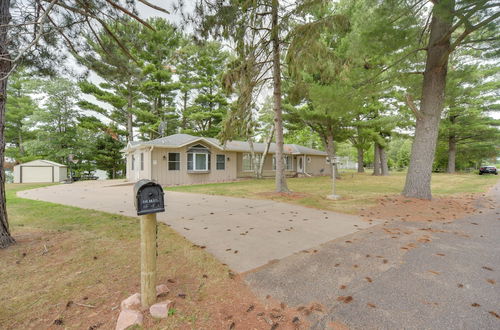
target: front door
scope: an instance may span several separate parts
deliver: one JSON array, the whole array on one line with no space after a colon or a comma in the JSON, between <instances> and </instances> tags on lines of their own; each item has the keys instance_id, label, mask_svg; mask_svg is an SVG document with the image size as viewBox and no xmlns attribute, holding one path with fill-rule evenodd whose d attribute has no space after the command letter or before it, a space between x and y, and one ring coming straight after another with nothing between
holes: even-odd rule
<instances>
[{"instance_id":1,"label":"front door","mask_svg":"<svg viewBox=\"0 0 500 330\"><path fill-rule=\"evenodd\" d=\"M297 159L297 172L302 173L303 173L303 158L304 158L303 156L299 156Z\"/></svg>"}]
</instances>

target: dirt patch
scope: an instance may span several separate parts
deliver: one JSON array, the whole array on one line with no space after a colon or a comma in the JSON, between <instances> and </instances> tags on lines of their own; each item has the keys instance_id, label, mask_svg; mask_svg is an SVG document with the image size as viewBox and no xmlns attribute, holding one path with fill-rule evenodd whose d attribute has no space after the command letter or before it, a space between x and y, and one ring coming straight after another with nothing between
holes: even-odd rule
<instances>
[{"instance_id":1,"label":"dirt patch","mask_svg":"<svg viewBox=\"0 0 500 330\"><path fill-rule=\"evenodd\" d=\"M397 196L385 196L377 200L377 205L361 211L360 215L367 220L376 219L401 220L405 221L430 222L437 221L444 222L460 218L477 211L474 205L477 196L473 195L465 195L445 198L441 197L433 198L432 201L405 197L396 195Z\"/></svg>"},{"instance_id":2,"label":"dirt patch","mask_svg":"<svg viewBox=\"0 0 500 330\"><path fill-rule=\"evenodd\" d=\"M262 198L270 199L272 200L277 199L281 200L285 199L290 200L299 200L310 196L310 194L298 192L291 192L287 193L281 192L260 192L262 193L257 193L256 195Z\"/></svg>"}]
</instances>

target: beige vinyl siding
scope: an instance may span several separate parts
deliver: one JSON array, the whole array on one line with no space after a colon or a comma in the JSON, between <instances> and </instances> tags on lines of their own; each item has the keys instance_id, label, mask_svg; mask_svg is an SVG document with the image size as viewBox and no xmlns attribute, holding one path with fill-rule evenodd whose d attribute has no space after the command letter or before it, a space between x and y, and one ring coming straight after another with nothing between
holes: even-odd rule
<instances>
[{"instance_id":1,"label":"beige vinyl siding","mask_svg":"<svg viewBox=\"0 0 500 330\"><path fill-rule=\"evenodd\" d=\"M322 156L306 155L305 170L308 174L316 176L323 175L330 175L331 169L330 164L326 162L326 156Z\"/></svg>"},{"instance_id":2,"label":"beige vinyl siding","mask_svg":"<svg viewBox=\"0 0 500 330\"><path fill-rule=\"evenodd\" d=\"M213 182L225 182L237 179L236 173L237 159L235 152L226 152L208 145L202 144L210 150L210 171L206 171L195 173L187 170L187 150L193 145L189 145L185 147L172 149L155 147L152 153L151 167L152 171L151 178L163 185L175 185L198 184ZM168 170L168 152L175 153L180 153L180 170ZM225 170L217 170L217 155L225 155Z\"/></svg>"},{"instance_id":3,"label":"beige vinyl siding","mask_svg":"<svg viewBox=\"0 0 500 330\"><path fill-rule=\"evenodd\" d=\"M55 167L54 170L54 182L60 182L67 179L68 177L68 168L66 167Z\"/></svg>"},{"instance_id":4,"label":"beige vinyl siding","mask_svg":"<svg viewBox=\"0 0 500 330\"><path fill-rule=\"evenodd\" d=\"M214 182L225 182L234 180L238 178L250 178L254 177L254 171L243 171L243 152L227 152L204 143L196 142L184 147L178 148L174 148L150 147L137 150L127 155L127 177L129 181L136 181L142 179L151 179L156 181L163 185L181 185L198 184ZM187 170L187 150L198 143L210 149L210 170L197 172ZM329 167L326 161L326 156L313 156L305 155L305 159L304 166L307 173L313 175L329 175ZM273 168L273 159L274 154L268 154L264 164L263 177L275 177L275 171ZM169 153L179 153L180 157L179 166L179 170L169 170ZM304 155L288 155L292 160L293 169L285 172L287 176L292 176L296 175L298 157L304 157ZM225 170L217 170L217 155L225 155ZM140 154L144 152L144 170L140 170ZM135 164L133 172L131 169L132 153L135 157Z\"/></svg>"},{"instance_id":5,"label":"beige vinyl siding","mask_svg":"<svg viewBox=\"0 0 500 330\"><path fill-rule=\"evenodd\" d=\"M130 181L137 181L143 179L151 179L151 161L150 152L151 148L143 148L135 151L127 155L127 179ZM141 153L145 154L144 155L144 166L141 171ZM132 165L132 156L136 157L135 158L134 170L131 169Z\"/></svg>"}]
</instances>

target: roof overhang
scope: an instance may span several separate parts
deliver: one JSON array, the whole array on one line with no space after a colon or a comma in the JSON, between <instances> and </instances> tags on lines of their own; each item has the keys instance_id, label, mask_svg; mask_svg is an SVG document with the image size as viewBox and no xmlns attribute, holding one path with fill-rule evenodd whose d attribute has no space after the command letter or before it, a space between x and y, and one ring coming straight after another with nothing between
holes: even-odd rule
<instances>
[{"instance_id":1,"label":"roof overhang","mask_svg":"<svg viewBox=\"0 0 500 330\"><path fill-rule=\"evenodd\" d=\"M133 144L129 142L128 142L126 147L120 151L123 153L125 153L141 149L145 149L153 147L156 148L175 149L184 147L194 143L198 143L202 142L207 144L220 150L225 150L224 148L208 140L203 137L200 137L195 139L179 145L152 144L147 144L139 143Z\"/></svg>"}]
</instances>

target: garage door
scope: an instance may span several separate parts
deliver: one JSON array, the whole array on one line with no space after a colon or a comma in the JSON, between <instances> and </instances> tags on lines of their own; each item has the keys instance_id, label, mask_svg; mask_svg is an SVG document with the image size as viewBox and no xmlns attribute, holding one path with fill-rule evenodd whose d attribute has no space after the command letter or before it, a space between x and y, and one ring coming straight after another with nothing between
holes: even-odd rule
<instances>
[{"instance_id":1,"label":"garage door","mask_svg":"<svg viewBox=\"0 0 500 330\"><path fill-rule=\"evenodd\" d=\"M21 183L40 182L53 182L53 167L33 166L21 166Z\"/></svg>"}]
</instances>

